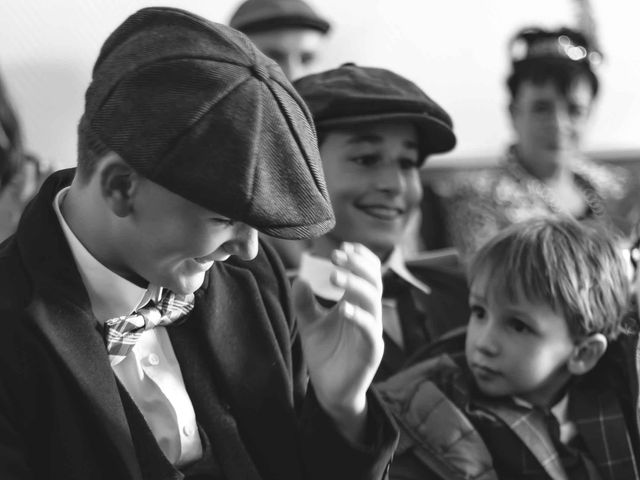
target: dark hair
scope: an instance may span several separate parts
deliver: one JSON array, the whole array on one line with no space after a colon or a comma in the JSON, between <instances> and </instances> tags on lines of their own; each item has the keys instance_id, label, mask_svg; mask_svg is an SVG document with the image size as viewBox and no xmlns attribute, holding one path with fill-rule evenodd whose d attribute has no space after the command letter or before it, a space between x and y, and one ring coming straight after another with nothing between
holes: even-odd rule
<instances>
[{"instance_id":1,"label":"dark hair","mask_svg":"<svg viewBox=\"0 0 640 480\"><path fill-rule=\"evenodd\" d=\"M24 159L21 128L17 116L8 96L2 79L0 77L0 190L9 183L20 168L20 166Z\"/></svg>"},{"instance_id":2,"label":"dark hair","mask_svg":"<svg viewBox=\"0 0 640 480\"><path fill-rule=\"evenodd\" d=\"M523 297L533 303L543 303L550 306L566 319L570 331L575 338L594 333L602 333L609 339L615 339L619 334L629 332L629 288L624 259L610 233L596 225L580 223L569 216L553 216L528 221L513 225L502 231L482 247L473 258L468 271L470 284L480 275L489 279L487 288L491 294L503 295L510 301L516 302Z\"/></svg>"},{"instance_id":3,"label":"dark hair","mask_svg":"<svg viewBox=\"0 0 640 480\"><path fill-rule=\"evenodd\" d=\"M78 129L77 174L81 180L86 181L91 178L98 162L105 154L109 152L109 149L92 131L84 114L79 122Z\"/></svg>"},{"instance_id":4,"label":"dark hair","mask_svg":"<svg viewBox=\"0 0 640 480\"><path fill-rule=\"evenodd\" d=\"M516 97L520 85L525 81L530 81L537 85L551 81L558 89L565 97L579 79L587 79L595 98L599 92L599 81L593 69L601 60L601 55L593 46L587 37L578 31L564 27L557 30L546 30L538 28L527 28L519 31L509 43L512 70L506 81L512 99Z\"/></svg>"}]
</instances>

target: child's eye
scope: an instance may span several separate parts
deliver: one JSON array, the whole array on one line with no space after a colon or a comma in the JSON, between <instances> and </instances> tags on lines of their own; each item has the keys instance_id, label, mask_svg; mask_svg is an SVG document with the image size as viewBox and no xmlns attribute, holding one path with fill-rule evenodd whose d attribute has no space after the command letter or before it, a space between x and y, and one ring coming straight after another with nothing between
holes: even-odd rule
<instances>
[{"instance_id":1,"label":"child's eye","mask_svg":"<svg viewBox=\"0 0 640 480\"><path fill-rule=\"evenodd\" d=\"M477 319L483 319L485 316L486 312L484 308L480 306L476 305L470 305L470 309L471 317Z\"/></svg>"},{"instance_id":2,"label":"child's eye","mask_svg":"<svg viewBox=\"0 0 640 480\"><path fill-rule=\"evenodd\" d=\"M509 324L510 326L515 332L520 333L534 333L533 329L527 324L523 321L517 318L513 318L509 320Z\"/></svg>"}]
</instances>

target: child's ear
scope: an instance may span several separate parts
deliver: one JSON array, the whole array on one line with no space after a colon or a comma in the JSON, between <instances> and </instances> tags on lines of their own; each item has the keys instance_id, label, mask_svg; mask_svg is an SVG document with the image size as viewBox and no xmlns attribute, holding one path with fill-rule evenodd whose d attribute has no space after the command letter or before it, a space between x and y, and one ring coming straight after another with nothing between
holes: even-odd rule
<instances>
[{"instance_id":1,"label":"child's ear","mask_svg":"<svg viewBox=\"0 0 640 480\"><path fill-rule=\"evenodd\" d=\"M575 346L568 363L569 372L574 375L581 375L586 373L594 367L605 352L607 348L608 344L606 337L598 332L590 335L579 342Z\"/></svg>"},{"instance_id":2,"label":"child's ear","mask_svg":"<svg viewBox=\"0 0 640 480\"><path fill-rule=\"evenodd\" d=\"M102 195L105 201L114 214L120 217L126 217L132 210L132 199L138 184L139 178L138 174L125 162L116 153L109 153L106 157L102 159L99 169L99 178Z\"/></svg>"}]
</instances>

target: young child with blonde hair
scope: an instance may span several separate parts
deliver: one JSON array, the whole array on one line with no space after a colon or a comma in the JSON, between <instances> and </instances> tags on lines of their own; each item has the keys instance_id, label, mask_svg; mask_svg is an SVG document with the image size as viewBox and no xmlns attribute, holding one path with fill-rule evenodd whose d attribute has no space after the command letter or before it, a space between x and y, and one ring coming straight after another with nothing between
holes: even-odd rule
<instances>
[{"instance_id":1,"label":"young child with blonde hair","mask_svg":"<svg viewBox=\"0 0 640 480\"><path fill-rule=\"evenodd\" d=\"M464 351L427 359L381 384L379 389L396 417L402 433L390 478L409 478L638 479L639 444L638 408L637 333L633 333L629 311L629 289L622 257L609 233L566 217L553 217L519 223L499 233L476 254L469 267L470 313Z\"/></svg>"}]
</instances>

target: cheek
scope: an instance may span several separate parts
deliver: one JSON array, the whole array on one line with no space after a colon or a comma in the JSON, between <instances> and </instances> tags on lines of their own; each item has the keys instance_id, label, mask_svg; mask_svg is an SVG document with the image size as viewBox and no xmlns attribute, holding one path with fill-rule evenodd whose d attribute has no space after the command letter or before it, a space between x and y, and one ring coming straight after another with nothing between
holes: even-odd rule
<instances>
[{"instance_id":1,"label":"cheek","mask_svg":"<svg viewBox=\"0 0 640 480\"><path fill-rule=\"evenodd\" d=\"M567 357L565 352L558 349L544 348L544 349L529 345L526 345L512 350L514 372L521 372L522 377L536 382L543 381L556 371L563 363Z\"/></svg>"},{"instance_id":2,"label":"cheek","mask_svg":"<svg viewBox=\"0 0 640 480\"><path fill-rule=\"evenodd\" d=\"M211 253L214 247L213 242L215 238L201 226L196 226L188 224L188 222L175 222L171 225L166 225L157 231L150 240L150 244L149 252L157 256L160 261L164 258L168 260L198 257Z\"/></svg>"},{"instance_id":3,"label":"cheek","mask_svg":"<svg viewBox=\"0 0 640 480\"><path fill-rule=\"evenodd\" d=\"M353 203L358 196L360 191L363 190L362 185L362 179L357 179L346 173L341 174L343 175L337 176L334 175L331 179L327 179L327 186L328 194L336 215Z\"/></svg>"},{"instance_id":4,"label":"cheek","mask_svg":"<svg viewBox=\"0 0 640 480\"><path fill-rule=\"evenodd\" d=\"M422 199L423 195L423 191L421 179L419 173L415 171L407 177L406 182L406 187L405 198L406 202L409 207L414 207L418 205Z\"/></svg>"},{"instance_id":5,"label":"cheek","mask_svg":"<svg viewBox=\"0 0 640 480\"><path fill-rule=\"evenodd\" d=\"M471 319L469 319L467 326L467 330L465 342L465 352L468 359L473 352L475 339L478 334L476 326L476 322Z\"/></svg>"}]
</instances>

